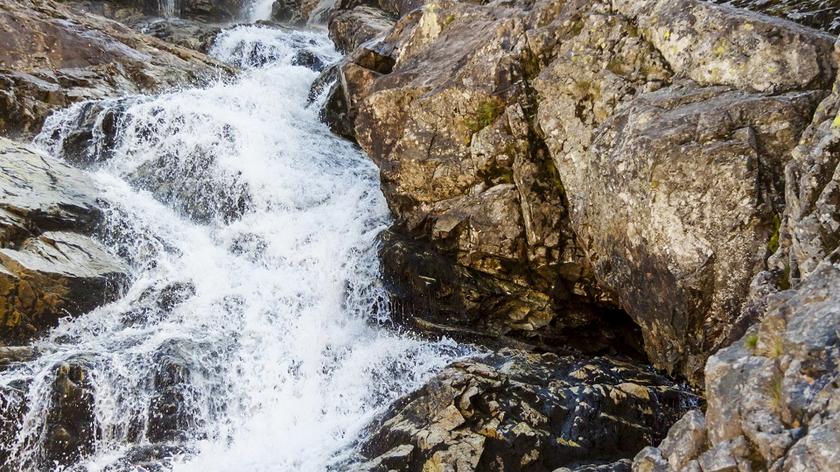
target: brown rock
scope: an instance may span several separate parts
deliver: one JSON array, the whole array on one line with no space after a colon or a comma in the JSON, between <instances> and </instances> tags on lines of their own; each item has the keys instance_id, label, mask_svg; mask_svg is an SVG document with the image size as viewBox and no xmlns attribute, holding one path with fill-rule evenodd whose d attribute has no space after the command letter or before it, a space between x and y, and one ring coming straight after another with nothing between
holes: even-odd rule
<instances>
[{"instance_id":1,"label":"brown rock","mask_svg":"<svg viewBox=\"0 0 840 472\"><path fill-rule=\"evenodd\" d=\"M705 357L742 334L752 317L740 309L748 301L752 276L766 268L784 198L782 171L834 73L833 37L788 22L700 1L574 2L495 3L480 5L443 0L404 13L384 40L360 46L338 70L339 79L325 115L344 136L352 134L381 169L383 190L397 219L395 231L428 244L456 264L487 277L484 294L494 301L502 286L520 286L528 290L509 290L510 298L530 294L514 302L501 301L479 314L464 312L464 326L490 325L499 320L526 337L547 327L574 326L573 306L590 303L590 319L603 306L621 307L642 327L648 356L657 366L700 383ZM360 4L338 4L339 13Z\"/></svg>"},{"instance_id":2,"label":"brown rock","mask_svg":"<svg viewBox=\"0 0 840 472\"><path fill-rule=\"evenodd\" d=\"M4 170L0 180L0 344L25 340L56 324L60 317L81 314L116 298L127 277L127 269L122 262L88 236L100 217L95 198L95 185L85 175L71 167L35 153L0 137L0 166Z\"/></svg>"},{"instance_id":3,"label":"brown rock","mask_svg":"<svg viewBox=\"0 0 840 472\"><path fill-rule=\"evenodd\" d=\"M52 110L82 100L138 92L151 92L175 85L206 80L228 73L230 69L195 51L181 48L139 33L117 23L97 16L75 12L64 6L50 0L33 0L15 1L0 1L0 84L0 133L31 134L38 130L46 115Z\"/></svg>"}]
</instances>

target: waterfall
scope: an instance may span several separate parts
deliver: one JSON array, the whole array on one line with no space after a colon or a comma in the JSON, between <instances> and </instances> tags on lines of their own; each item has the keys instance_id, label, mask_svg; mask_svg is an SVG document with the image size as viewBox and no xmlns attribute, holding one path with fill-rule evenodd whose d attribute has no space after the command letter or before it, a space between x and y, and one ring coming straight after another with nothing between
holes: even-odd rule
<instances>
[{"instance_id":1,"label":"waterfall","mask_svg":"<svg viewBox=\"0 0 840 472\"><path fill-rule=\"evenodd\" d=\"M268 20L271 17L272 7L275 0L254 0L250 2L248 10L248 17L250 21Z\"/></svg>"},{"instance_id":2,"label":"waterfall","mask_svg":"<svg viewBox=\"0 0 840 472\"><path fill-rule=\"evenodd\" d=\"M380 283L376 235L389 224L389 214L379 186L377 169L351 144L334 137L318 119L316 106L308 106L307 94L318 73L294 63L303 49L327 62L339 59L325 34L245 26L222 33L211 54L244 69L237 79L153 96L136 96L95 103L103 111L118 114L116 143L109 149L100 130L88 147L89 173L103 190L107 219L98 237L132 265L132 282L122 299L61 324L35 344L40 357L0 372L0 405L26 408L13 442L1 445L10 459L0 470L42 470L43 436L51 403L49 392L59 363L82 364L92 395L96 438L92 449L71 470L131 470L138 456L171 471L322 471L348 458L364 426L396 399L415 388L453 359L468 354L468 349L449 341L430 342L382 328L390 316L387 296ZM60 159L64 139L74 128L87 102L51 115L35 142L46 152ZM161 404L178 407L167 424L160 424Z\"/></svg>"}]
</instances>

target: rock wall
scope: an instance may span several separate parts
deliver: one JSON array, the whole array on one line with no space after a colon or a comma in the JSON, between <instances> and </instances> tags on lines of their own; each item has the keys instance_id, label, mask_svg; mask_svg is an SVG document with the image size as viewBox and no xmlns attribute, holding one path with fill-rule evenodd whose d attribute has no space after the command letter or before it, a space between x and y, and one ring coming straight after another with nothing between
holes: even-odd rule
<instances>
[{"instance_id":1,"label":"rock wall","mask_svg":"<svg viewBox=\"0 0 840 472\"><path fill-rule=\"evenodd\" d=\"M785 206L784 169L820 101L829 93L836 67L832 36L785 21L700 1L545 1L487 3L431 1L405 13L373 3L340 5L333 14L332 33L359 45L334 72L338 80L324 114L334 128L355 139L380 167L384 191L397 220L391 240L385 245L383 262L407 305L424 307L423 316L437 325L453 325L511 337L534 345L565 346L563 333L603 331L607 339L616 337L597 325L610 313L623 311L640 327L647 356L656 366L700 384L706 357L739 337L755 317L743 305L752 303L749 285L778 245L778 225ZM388 33L377 27L358 37L341 31L364 31L370 7L399 18ZM403 263L411 245L429 249L425 265ZM357 26L334 25L351 17Z\"/></svg>"},{"instance_id":2,"label":"rock wall","mask_svg":"<svg viewBox=\"0 0 840 472\"><path fill-rule=\"evenodd\" d=\"M778 238L778 248L770 261L770 269L757 275L753 283L756 301L750 308L759 321L740 339L711 357L705 365L707 406L705 416L698 412L690 413L674 426L660 447L644 449L634 460L634 470L644 471L711 470L749 470L812 471L833 470L840 461L840 392L838 388L840 357L840 243L840 229L837 193L840 182L837 165L840 160L837 145L840 135L840 93L835 85L832 93L821 102L785 168L786 207ZM790 288L778 293L773 288Z\"/></svg>"}]
</instances>

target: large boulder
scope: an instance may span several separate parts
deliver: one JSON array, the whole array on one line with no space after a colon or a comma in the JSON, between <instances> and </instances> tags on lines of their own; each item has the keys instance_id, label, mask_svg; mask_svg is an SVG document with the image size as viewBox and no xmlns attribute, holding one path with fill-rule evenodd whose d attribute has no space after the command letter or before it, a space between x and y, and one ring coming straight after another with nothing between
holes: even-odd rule
<instances>
[{"instance_id":1,"label":"large boulder","mask_svg":"<svg viewBox=\"0 0 840 472\"><path fill-rule=\"evenodd\" d=\"M666 472L682 470L734 470L827 471L836 469L840 439L840 407L838 385L840 358L840 226L838 222L837 195L840 182L836 169L840 156L837 145L840 140L840 89L835 85L831 94L820 103L809 126L803 133L785 169L785 209L780 228L773 236L774 255L769 259L768 269L758 274L752 284L752 303L744 307L747 317L758 320L743 337L710 358L705 365L707 405L705 416L695 413L677 423L658 447L644 449L634 460L634 470Z\"/></svg>"},{"instance_id":2,"label":"large boulder","mask_svg":"<svg viewBox=\"0 0 840 472\"><path fill-rule=\"evenodd\" d=\"M642 329L647 355L657 366L701 384L704 360L713 352L740 336L753 318L743 316L754 274L763 271L778 242L777 230L784 203L784 167L820 100L828 93L836 66L831 36L786 21L699 1L493 2L486 4L441 0L404 13L384 40L361 44L334 73L337 80L324 114L336 130L355 138L381 169L383 191L396 217L395 232L436 250L456 275L464 268L482 274L481 292L464 294L439 309L453 324L506 327L495 331L527 338L547 328L579 327L587 311L592 327L605 307L624 310ZM404 274L402 292L424 297L420 275ZM517 302L499 301L498 294L507 292ZM359 1L338 7L361 9ZM460 319L453 306L467 307Z\"/></svg>"},{"instance_id":3,"label":"large boulder","mask_svg":"<svg viewBox=\"0 0 840 472\"><path fill-rule=\"evenodd\" d=\"M272 5L271 14L271 19L278 22L295 25L304 25L311 21L316 22L321 22L328 15L329 11L322 8L321 0L275 0Z\"/></svg>"},{"instance_id":4,"label":"large boulder","mask_svg":"<svg viewBox=\"0 0 840 472\"><path fill-rule=\"evenodd\" d=\"M495 470L543 471L565 466L584 471L586 465L614 463L614 470L626 470L626 460L642 447L661 438L670 424L698 400L695 396L653 371L608 358L582 360L550 354L531 355L511 350L504 350L495 355L456 362L445 369L420 389L397 402L369 431L370 435L361 448L365 461L353 470L386 471L456 470L461 472Z\"/></svg>"},{"instance_id":5,"label":"large boulder","mask_svg":"<svg viewBox=\"0 0 840 472\"><path fill-rule=\"evenodd\" d=\"M840 320L840 256L836 255L820 265L796 290L789 290L769 297L761 322L751 328L746 336L712 356L706 365L706 394L708 403L705 418L697 413L678 422L658 448L646 448L634 460L634 470L671 472L699 466L703 470L732 470L833 471L840 460L840 392L837 385L840 362L840 343L837 330ZM679 444L691 444L691 447L675 447Z\"/></svg>"},{"instance_id":6,"label":"large boulder","mask_svg":"<svg viewBox=\"0 0 840 472\"><path fill-rule=\"evenodd\" d=\"M393 18L380 10L362 6L349 10L338 10L330 17L329 24L330 37L334 42L338 50L344 52L350 52L369 40L383 36L390 31L394 24Z\"/></svg>"},{"instance_id":7,"label":"large boulder","mask_svg":"<svg viewBox=\"0 0 840 472\"><path fill-rule=\"evenodd\" d=\"M102 216L97 206L95 184L80 171L0 137L0 228L0 345L24 341L56 324L61 317L81 314L116 298L127 279L128 268L122 262L89 236Z\"/></svg>"},{"instance_id":8,"label":"large boulder","mask_svg":"<svg viewBox=\"0 0 840 472\"><path fill-rule=\"evenodd\" d=\"M0 88L0 132L7 134L32 134L38 131L46 116L53 110L78 101L135 93L155 91L181 84L209 80L230 72L229 68L197 52L179 47L137 32L116 22L98 16L77 12L51 0L30 0L18 1L0 0Z\"/></svg>"},{"instance_id":9,"label":"large boulder","mask_svg":"<svg viewBox=\"0 0 840 472\"><path fill-rule=\"evenodd\" d=\"M481 279L479 293L444 280L453 296L431 300L430 315L457 327L493 326L493 332L525 338L546 327L567 333L598 322L603 306L611 306L610 297L595 287L590 269L575 241L565 213L564 195L558 174L533 125L533 93L524 79L528 45L523 33L539 21L519 6L499 3L489 6L440 1L405 14L383 42L364 43L337 69L337 85L325 111L343 121L333 128L350 131L381 169L383 190L397 219L395 232L437 250L440 261L427 265L442 274L471 271ZM428 297L415 289L434 274L394 274L393 281L407 280L400 291L409 306ZM502 294L527 294L523 298ZM402 265L384 261L391 268ZM599 305L588 310L587 303Z\"/></svg>"}]
</instances>

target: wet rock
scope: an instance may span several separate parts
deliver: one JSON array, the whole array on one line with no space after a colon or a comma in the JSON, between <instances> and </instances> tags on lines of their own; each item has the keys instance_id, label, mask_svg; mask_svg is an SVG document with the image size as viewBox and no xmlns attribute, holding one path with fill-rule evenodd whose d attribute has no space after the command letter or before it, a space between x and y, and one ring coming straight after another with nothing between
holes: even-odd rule
<instances>
[{"instance_id":1,"label":"wet rock","mask_svg":"<svg viewBox=\"0 0 840 472\"><path fill-rule=\"evenodd\" d=\"M138 298L131 303L131 308L122 315L123 322L127 325L145 325L162 321L175 309L195 294L195 285L190 282L173 282L161 287L157 286L150 287L142 292Z\"/></svg>"},{"instance_id":2,"label":"wet rock","mask_svg":"<svg viewBox=\"0 0 840 472\"><path fill-rule=\"evenodd\" d=\"M247 5L246 0L180 0L176 4L178 7L176 12L180 17L187 18L193 18L205 21L221 21L234 20L241 17L244 9Z\"/></svg>"},{"instance_id":3,"label":"wet rock","mask_svg":"<svg viewBox=\"0 0 840 472\"><path fill-rule=\"evenodd\" d=\"M114 19L124 23L129 24L151 17L174 19L181 18L199 20L203 22L228 21L240 18L247 3L243 0L70 0L64 2L71 5L75 9Z\"/></svg>"},{"instance_id":4,"label":"wet rock","mask_svg":"<svg viewBox=\"0 0 840 472\"><path fill-rule=\"evenodd\" d=\"M359 469L412 471L429 470L554 470L562 466L574 470L621 470L627 466L626 458L663 435L668 425L697 399L693 395L651 371L607 358L596 358L589 361L551 355L530 355L515 351L503 351L497 355L457 362L445 369L422 388L399 401L371 429L361 453L368 459Z\"/></svg>"},{"instance_id":5,"label":"wet rock","mask_svg":"<svg viewBox=\"0 0 840 472\"><path fill-rule=\"evenodd\" d=\"M34 134L50 111L79 101L135 93L156 91L172 86L209 80L230 73L229 68L195 51L184 49L140 33L112 21L94 15L78 12L50 0L0 1L0 84L0 132L8 134Z\"/></svg>"},{"instance_id":6,"label":"wet rock","mask_svg":"<svg viewBox=\"0 0 840 472\"><path fill-rule=\"evenodd\" d=\"M156 354L156 363L158 367L153 379L154 394L149 406L148 428L146 434L149 440L156 443L170 441L184 440L190 431L193 420L186 404L184 396L187 392L190 373L184 361L179 354L177 349L164 349Z\"/></svg>"},{"instance_id":7,"label":"wet rock","mask_svg":"<svg viewBox=\"0 0 840 472\"><path fill-rule=\"evenodd\" d=\"M295 54L291 61L292 65L296 65L306 67L315 71L321 71L324 67L324 63L322 59L313 52L305 50L298 50Z\"/></svg>"},{"instance_id":8,"label":"wet rock","mask_svg":"<svg viewBox=\"0 0 840 472\"><path fill-rule=\"evenodd\" d=\"M96 163L109 159L117 142L117 136L125 108L125 99L120 99L113 100L84 102L79 109L74 117L66 122L66 126L55 127L53 132L50 136L42 135L47 148L57 153L66 161L77 167L86 168Z\"/></svg>"},{"instance_id":9,"label":"wet rock","mask_svg":"<svg viewBox=\"0 0 840 472\"><path fill-rule=\"evenodd\" d=\"M13 452L13 445L16 443L17 435L21 422L27 410L26 394L30 381L28 380L16 380L6 385L0 386L0 468L6 467L10 457ZM1 361L0 363L0 369L4 368Z\"/></svg>"},{"instance_id":10,"label":"wet rock","mask_svg":"<svg viewBox=\"0 0 840 472\"><path fill-rule=\"evenodd\" d=\"M0 174L0 205L2 218L0 222L2 247L9 247L30 235L52 230L90 231L102 216L97 206L95 185L86 175L74 168L38 153L25 146L4 138L0 138L0 166L3 170Z\"/></svg>"},{"instance_id":11,"label":"wet rock","mask_svg":"<svg viewBox=\"0 0 840 472\"><path fill-rule=\"evenodd\" d=\"M0 178L0 287L0 343L17 342L29 339L56 324L61 317L81 314L116 298L128 277L125 264L88 236L101 216L95 202L95 185L83 174L71 167L43 156L0 137L3 174Z\"/></svg>"},{"instance_id":12,"label":"wet rock","mask_svg":"<svg viewBox=\"0 0 840 472\"><path fill-rule=\"evenodd\" d=\"M104 472L121 472L139 470L146 472L164 472L172 469L173 465L173 458L180 457L195 453L195 451L181 444L150 444L146 445L137 445L132 447L115 463L105 467Z\"/></svg>"},{"instance_id":13,"label":"wet rock","mask_svg":"<svg viewBox=\"0 0 840 472\"><path fill-rule=\"evenodd\" d=\"M211 23L181 18L154 18L141 20L132 24L134 28L144 33L185 48L196 50L206 54L211 47L216 36L228 25L217 23Z\"/></svg>"},{"instance_id":14,"label":"wet rock","mask_svg":"<svg viewBox=\"0 0 840 472\"><path fill-rule=\"evenodd\" d=\"M332 15L329 22L330 37L334 42L338 50L346 53L352 51L364 43L375 38L383 37L395 25L392 17L380 10L368 7L361 6L350 10L339 10Z\"/></svg>"},{"instance_id":15,"label":"wet rock","mask_svg":"<svg viewBox=\"0 0 840 472\"><path fill-rule=\"evenodd\" d=\"M2 315L4 325L0 329L0 338L9 341L25 340L56 324L60 318L85 313L98 306L116 299L127 280L127 268L103 247L86 236L67 232L46 232L34 238L27 239L15 249L5 248L0 250L0 294L3 298Z\"/></svg>"},{"instance_id":16,"label":"wet rock","mask_svg":"<svg viewBox=\"0 0 840 472\"><path fill-rule=\"evenodd\" d=\"M0 346L0 369L10 363L25 362L31 360L37 355L37 351L33 348L29 346Z\"/></svg>"},{"instance_id":17,"label":"wet rock","mask_svg":"<svg viewBox=\"0 0 840 472\"><path fill-rule=\"evenodd\" d=\"M383 276L392 298L393 315L399 322L413 327L422 332L444 334L452 338L494 346L508 346L529 349L582 352L592 354L624 354L644 358L640 332L637 326L621 312L606 305L593 307L586 298L572 294L564 306L564 316L559 323L551 323L552 301L535 290L512 283L505 283L476 270L462 266L453 258L442 255L427 243L405 239L390 230L380 235ZM486 312L507 312L510 317L486 317Z\"/></svg>"},{"instance_id":18,"label":"wet rock","mask_svg":"<svg viewBox=\"0 0 840 472\"><path fill-rule=\"evenodd\" d=\"M201 223L210 223L217 220L228 223L237 219L248 210L251 200L248 186L239 179L237 175L226 173L215 164L215 158L211 152L195 151L189 156L164 156L140 165L127 179L138 188L152 192L156 198L171 205L191 219Z\"/></svg>"},{"instance_id":19,"label":"wet rock","mask_svg":"<svg viewBox=\"0 0 840 472\"><path fill-rule=\"evenodd\" d=\"M321 5L320 0L275 0L272 5L271 15L271 19L278 22L294 25L304 25L310 21L318 22L323 20L322 15L327 15L326 11L318 10Z\"/></svg>"},{"instance_id":20,"label":"wet rock","mask_svg":"<svg viewBox=\"0 0 840 472\"><path fill-rule=\"evenodd\" d=\"M93 452L95 439L99 433L94 412L94 394L84 364L79 362L60 363L55 369L56 375L51 388L50 404L45 422L46 430L44 439L41 445L42 457L38 458L38 467L47 467L54 464L67 465L75 464L81 458Z\"/></svg>"}]
</instances>

